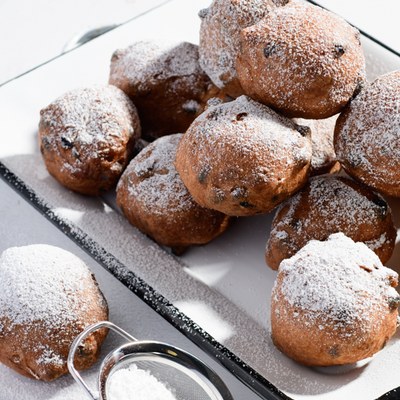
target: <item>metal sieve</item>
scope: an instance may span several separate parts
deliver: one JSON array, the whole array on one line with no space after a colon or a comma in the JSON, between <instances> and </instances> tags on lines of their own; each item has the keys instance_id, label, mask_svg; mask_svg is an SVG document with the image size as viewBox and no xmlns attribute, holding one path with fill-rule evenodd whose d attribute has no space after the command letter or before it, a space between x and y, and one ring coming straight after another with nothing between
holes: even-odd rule
<instances>
[{"instance_id":1,"label":"metal sieve","mask_svg":"<svg viewBox=\"0 0 400 400\"><path fill-rule=\"evenodd\" d=\"M135 365L138 369L147 371L159 381L166 385L177 400L233 400L229 391L221 379L214 371L193 355L183 350L169 344L155 341L139 341L119 327L109 321L104 321L88 326L81 334L76 337L71 346L68 358L68 369L75 380L92 400L114 400L110 394L110 383L112 382L113 374L119 370ZM128 341L128 342L109 353L102 361L98 376L98 392L94 392L86 383L74 366L74 358L80 344L89 334L101 328L107 328L113 330Z\"/></svg>"}]
</instances>

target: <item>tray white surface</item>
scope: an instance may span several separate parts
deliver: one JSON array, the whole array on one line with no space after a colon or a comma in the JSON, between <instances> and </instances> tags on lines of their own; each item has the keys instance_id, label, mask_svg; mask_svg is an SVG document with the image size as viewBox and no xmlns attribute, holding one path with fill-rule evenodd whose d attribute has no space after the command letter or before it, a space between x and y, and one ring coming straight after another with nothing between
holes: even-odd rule
<instances>
[{"instance_id":1,"label":"tray white surface","mask_svg":"<svg viewBox=\"0 0 400 400\"><path fill-rule=\"evenodd\" d=\"M224 367L220 365L211 357L207 355L122 284L111 276L108 272L46 219L4 182L0 178L0 218L2 225L8 228L0 230L0 252L12 246L21 246L38 243L44 243L63 248L75 254L84 260L95 276L108 302L110 315L110 320L129 332L140 340L156 340L169 343L190 352L205 362L220 375L236 399L257 400L258 396L252 392L230 374ZM39 382L21 376L0 363L0 400L31 400L35 399L48 400L87 400L87 396L80 387L76 384L71 376L66 376L49 383ZM108 353L124 343L123 339L114 334L110 334L104 342L100 357L101 361ZM81 374L93 391L96 391L99 363Z\"/></svg>"},{"instance_id":2,"label":"tray white surface","mask_svg":"<svg viewBox=\"0 0 400 400\"><path fill-rule=\"evenodd\" d=\"M62 93L75 87L107 83L109 60L115 48L123 47L140 38L153 37L170 37L197 43L199 21L196 11L208 5L208 1L199 0L193 1L175 0L170 3L125 25L1 88L0 97L2 143L0 157L5 164L20 177L62 217L72 222L141 277L236 355L284 392L296 399L356 399L371 400L400 384L400 334L396 335L389 345L368 364L362 367L330 374L300 366L283 356L271 343L269 331L269 295L276 274L264 264L264 249L270 226L272 215L239 219L226 234L206 246L193 248L180 259L175 259L131 227L123 217L107 204L108 199L89 199L70 192L58 185L48 174L42 162L36 141L39 110ZM400 68L400 58L368 40L363 41L370 79L385 72ZM396 254L391 264L400 259ZM1 379L0 389L5 384Z\"/></svg>"}]
</instances>

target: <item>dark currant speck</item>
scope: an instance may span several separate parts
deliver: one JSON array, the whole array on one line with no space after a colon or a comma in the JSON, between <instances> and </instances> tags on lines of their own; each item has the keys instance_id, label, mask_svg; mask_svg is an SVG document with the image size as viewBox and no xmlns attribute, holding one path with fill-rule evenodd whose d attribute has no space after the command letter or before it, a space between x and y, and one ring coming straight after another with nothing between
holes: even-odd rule
<instances>
[{"instance_id":1,"label":"dark currant speck","mask_svg":"<svg viewBox=\"0 0 400 400\"><path fill-rule=\"evenodd\" d=\"M239 121L243 120L248 114L249 113L243 112L236 115L236 120Z\"/></svg>"},{"instance_id":2,"label":"dark currant speck","mask_svg":"<svg viewBox=\"0 0 400 400\"><path fill-rule=\"evenodd\" d=\"M270 42L272 43L268 43L264 48L263 53L264 51L264 56L267 58L276 53L276 52L278 48L277 44L274 42Z\"/></svg>"},{"instance_id":3,"label":"dark currant speck","mask_svg":"<svg viewBox=\"0 0 400 400\"><path fill-rule=\"evenodd\" d=\"M389 307L391 310L395 310L399 307L400 303L400 297L395 297L397 298L393 298L389 299Z\"/></svg>"},{"instance_id":4,"label":"dark currant speck","mask_svg":"<svg viewBox=\"0 0 400 400\"><path fill-rule=\"evenodd\" d=\"M203 183L204 183L209 173L208 169L206 168L205 168L199 172L198 177L198 182L202 184Z\"/></svg>"},{"instance_id":5,"label":"dark currant speck","mask_svg":"<svg viewBox=\"0 0 400 400\"><path fill-rule=\"evenodd\" d=\"M334 358L338 357L340 354L338 345L335 345L330 348L329 348L328 352L331 357Z\"/></svg>"},{"instance_id":6,"label":"dark currant speck","mask_svg":"<svg viewBox=\"0 0 400 400\"><path fill-rule=\"evenodd\" d=\"M345 52L345 50L343 46L341 45L336 44L334 47L335 53L336 58L340 58Z\"/></svg>"},{"instance_id":7,"label":"dark currant speck","mask_svg":"<svg viewBox=\"0 0 400 400\"><path fill-rule=\"evenodd\" d=\"M252 208L256 207L248 202L244 201L239 203L241 207L246 208Z\"/></svg>"},{"instance_id":8,"label":"dark currant speck","mask_svg":"<svg viewBox=\"0 0 400 400\"><path fill-rule=\"evenodd\" d=\"M46 136L45 135L42 139L41 143L42 143L41 149L42 151L45 150L49 150L51 146L49 138Z\"/></svg>"},{"instance_id":9,"label":"dark currant speck","mask_svg":"<svg viewBox=\"0 0 400 400\"><path fill-rule=\"evenodd\" d=\"M300 125L296 125L295 129L302 135L300 136L307 137L311 135L311 129L307 126Z\"/></svg>"},{"instance_id":10,"label":"dark currant speck","mask_svg":"<svg viewBox=\"0 0 400 400\"><path fill-rule=\"evenodd\" d=\"M212 120L217 120L219 116L219 110L217 109L212 109L207 115L207 119Z\"/></svg>"},{"instance_id":11,"label":"dark currant speck","mask_svg":"<svg viewBox=\"0 0 400 400\"><path fill-rule=\"evenodd\" d=\"M73 146L73 142L68 138L64 136L61 136L61 146L65 149L71 149Z\"/></svg>"},{"instance_id":12,"label":"dark currant speck","mask_svg":"<svg viewBox=\"0 0 400 400\"><path fill-rule=\"evenodd\" d=\"M300 227L301 223L298 218L292 218L294 219L290 220L289 225L295 229L296 230Z\"/></svg>"},{"instance_id":13,"label":"dark currant speck","mask_svg":"<svg viewBox=\"0 0 400 400\"><path fill-rule=\"evenodd\" d=\"M382 218L386 217L388 210L388 206L387 202L383 199L377 196L373 198L372 201L375 205L379 207L379 214Z\"/></svg>"}]
</instances>

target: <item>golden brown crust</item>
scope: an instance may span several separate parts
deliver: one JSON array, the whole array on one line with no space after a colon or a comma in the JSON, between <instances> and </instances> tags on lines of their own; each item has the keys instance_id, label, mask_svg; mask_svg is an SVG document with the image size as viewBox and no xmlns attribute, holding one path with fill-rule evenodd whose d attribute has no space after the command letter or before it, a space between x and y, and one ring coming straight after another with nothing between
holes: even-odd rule
<instances>
[{"instance_id":1,"label":"golden brown crust","mask_svg":"<svg viewBox=\"0 0 400 400\"><path fill-rule=\"evenodd\" d=\"M228 225L229 217L217 211L207 209L200 206L196 203L184 185L175 168L174 164L177 146L182 137L180 133L159 138L149 145L135 158L131 162L121 178L117 188L117 202L127 219L140 230L151 237L160 244L174 248L175 254L181 254L183 250L190 245L207 243L224 232Z\"/></svg>"},{"instance_id":2,"label":"golden brown crust","mask_svg":"<svg viewBox=\"0 0 400 400\"><path fill-rule=\"evenodd\" d=\"M353 242L342 234L336 234L331 236L327 242L312 241L291 259L286 260L281 264L272 294L271 303L271 325L273 342L283 353L300 363L311 366L326 366L350 364L369 357L381 350L396 331L398 312L397 308L400 298L393 287L397 285L397 273L387 268L383 267L375 255L363 244Z\"/></svg>"},{"instance_id":3,"label":"golden brown crust","mask_svg":"<svg viewBox=\"0 0 400 400\"><path fill-rule=\"evenodd\" d=\"M313 119L327 118L341 111L353 95L360 83L364 80L365 64L358 31L336 15L306 2L292 2L286 6L274 9L256 24L241 31L240 42L240 52L236 61L237 72L242 87L247 95L281 112L288 117L297 117Z\"/></svg>"},{"instance_id":4,"label":"golden brown crust","mask_svg":"<svg viewBox=\"0 0 400 400\"><path fill-rule=\"evenodd\" d=\"M292 121L280 116L268 108L242 95L234 101L209 108L194 121L179 144L176 160L176 167L184 183L195 200L202 206L220 211L227 215L242 216L268 212L300 188L307 180L311 154L311 144L306 132L300 133Z\"/></svg>"},{"instance_id":5,"label":"golden brown crust","mask_svg":"<svg viewBox=\"0 0 400 400\"><path fill-rule=\"evenodd\" d=\"M89 195L97 195L109 190L115 186L123 170L129 161L136 141L140 136L140 124L136 109L127 96L119 89L111 85L79 89L68 92L58 98L40 112L39 135L40 150L49 173L63 185L68 188L79 193Z\"/></svg>"},{"instance_id":6,"label":"golden brown crust","mask_svg":"<svg viewBox=\"0 0 400 400\"><path fill-rule=\"evenodd\" d=\"M39 321L25 325L14 326L9 329L6 321L2 317L0 320L5 326L3 333L0 337L0 344L1 348L0 361L17 372L29 378L46 381L52 381L69 372L66 362L71 344L74 338L83 331L85 327L92 323L108 319L108 310L104 300L102 311L93 307L94 313L87 316L84 324L78 322L67 324L50 332L47 326ZM107 329L101 329L88 336L79 348L74 362L77 369L82 371L92 366L98 359L102 344L107 334ZM85 301L89 302L99 300L90 295Z\"/></svg>"},{"instance_id":7,"label":"golden brown crust","mask_svg":"<svg viewBox=\"0 0 400 400\"><path fill-rule=\"evenodd\" d=\"M335 328L335 321L320 317L315 320L315 325L306 328L304 322L307 318L307 313L301 310L295 309L279 294L278 299L272 305L274 312L271 313L271 324L273 328L272 341L279 350L294 360L304 365L311 366L328 366L350 364L370 357L381 350L396 332L398 314L395 309L391 312L387 312L383 324L381 316L371 312L370 318L374 320L368 338L357 326L339 329ZM296 312L296 318L289 317ZM351 335L352 340L348 339L347 335ZM319 326L324 326L324 329L319 329ZM358 340L353 338L363 338ZM276 316L279 312L280 317Z\"/></svg>"},{"instance_id":8,"label":"golden brown crust","mask_svg":"<svg viewBox=\"0 0 400 400\"><path fill-rule=\"evenodd\" d=\"M383 193L391 196L400 197L400 147L399 143L400 121L399 115L400 91L400 71L396 71L380 77L363 89L351 102L340 115L337 122L334 141L336 154L343 167L351 176L369 186Z\"/></svg>"},{"instance_id":9,"label":"golden brown crust","mask_svg":"<svg viewBox=\"0 0 400 400\"><path fill-rule=\"evenodd\" d=\"M137 107L142 125L143 137L151 141L159 137L169 134L186 131L191 122L204 110L207 100L213 97L225 97L217 87L213 85L209 78L200 67L199 62L198 46L187 42L165 44L148 41L139 41L126 48L115 51L111 60L109 83L118 87L126 93Z\"/></svg>"},{"instance_id":10,"label":"golden brown crust","mask_svg":"<svg viewBox=\"0 0 400 400\"><path fill-rule=\"evenodd\" d=\"M67 373L67 359L72 341L90 324L108 319L108 308L107 303L95 279L81 260L63 250L44 245L34 245L9 249L0 256L0 285L8 285L0 289L4 292L0 295L0 361L24 376L45 381L51 381ZM75 359L76 369L87 369L97 361L101 345L107 334L107 329L100 329L87 337L78 349Z\"/></svg>"},{"instance_id":11,"label":"golden brown crust","mask_svg":"<svg viewBox=\"0 0 400 400\"><path fill-rule=\"evenodd\" d=\"M308 184L298 193L279 208L272 222L271 231L266 250L266 262L273 269L278 269L280 263L293 255L311 240L325 240L332 234L336 232L342 232L355 241L364 243L379 256L383 263L389 260L394 250L396 235L396 230L394 226L390 207L383 198L366 187L348 178L329 176L313 177Z\"/></svg>"}]
</instances>

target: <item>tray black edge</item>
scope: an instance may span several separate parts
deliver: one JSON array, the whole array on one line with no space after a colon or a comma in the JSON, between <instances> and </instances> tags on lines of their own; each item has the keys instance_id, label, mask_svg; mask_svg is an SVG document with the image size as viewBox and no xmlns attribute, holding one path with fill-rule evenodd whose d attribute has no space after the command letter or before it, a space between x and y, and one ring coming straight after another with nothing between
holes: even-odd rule
<instances>
[{"instance_id":1,"label":"tray black edge","mask_svg":"<svg viewBox=\"0 0 400 400\"><path fill-rule=\"evenodd\" d=\"M76 227L59 218L26 184L13 173L0 161L0 177L25 199L29 203L67 236L142 300L200 348L231 372L237 378L257 394L268 400L294 400L282 392L270 382L259 374L216 340L188 317L171 304L167 299L158 293L149 285L130 271L118 260ZM353 24L361 34L400 58L400 53L364 31ZM389 391L375 400L400 400L400 386ZM0 87L62 56L61 54L1 84ZM122 25L171 1L167 0L155 7L126 21ZM310 3L320 7L325 8L313 0L306 0ZM94 253L93 248L99 249Z\"/></svg>"},{"instance_id":2,"label":"tray black edge","mask_svg":"<svg viewBox=\"0 0 400 400\"><path fill-rule=\"evenodd\" d=\"M57 216L45 202L23 181L12 172L0 160L0 177L25 200L104 268L149 306L195 344L222 365L244 384L258 395L267 400L292 400L269 381L258 373L233 353L217 341L210 335L143 280L137 276L115 257L107 251L77 227Z\"/></svg>"},{"instance_id":3,"label":"tray black edge","mask_svg":"<svg viewBox=\"0 0 400 400\"><path fill-rule=\"evenodd\" d=\"M400 53L371 35L367 33L366 32L355 25L348 21L350 25L351 25L358 29L361 34L385 49L394 54L400 57ZM314 5L330 11L329 9L321 5L317 2L313 0L306 0L310 3Z\"/></svg>"}]
</instances>

